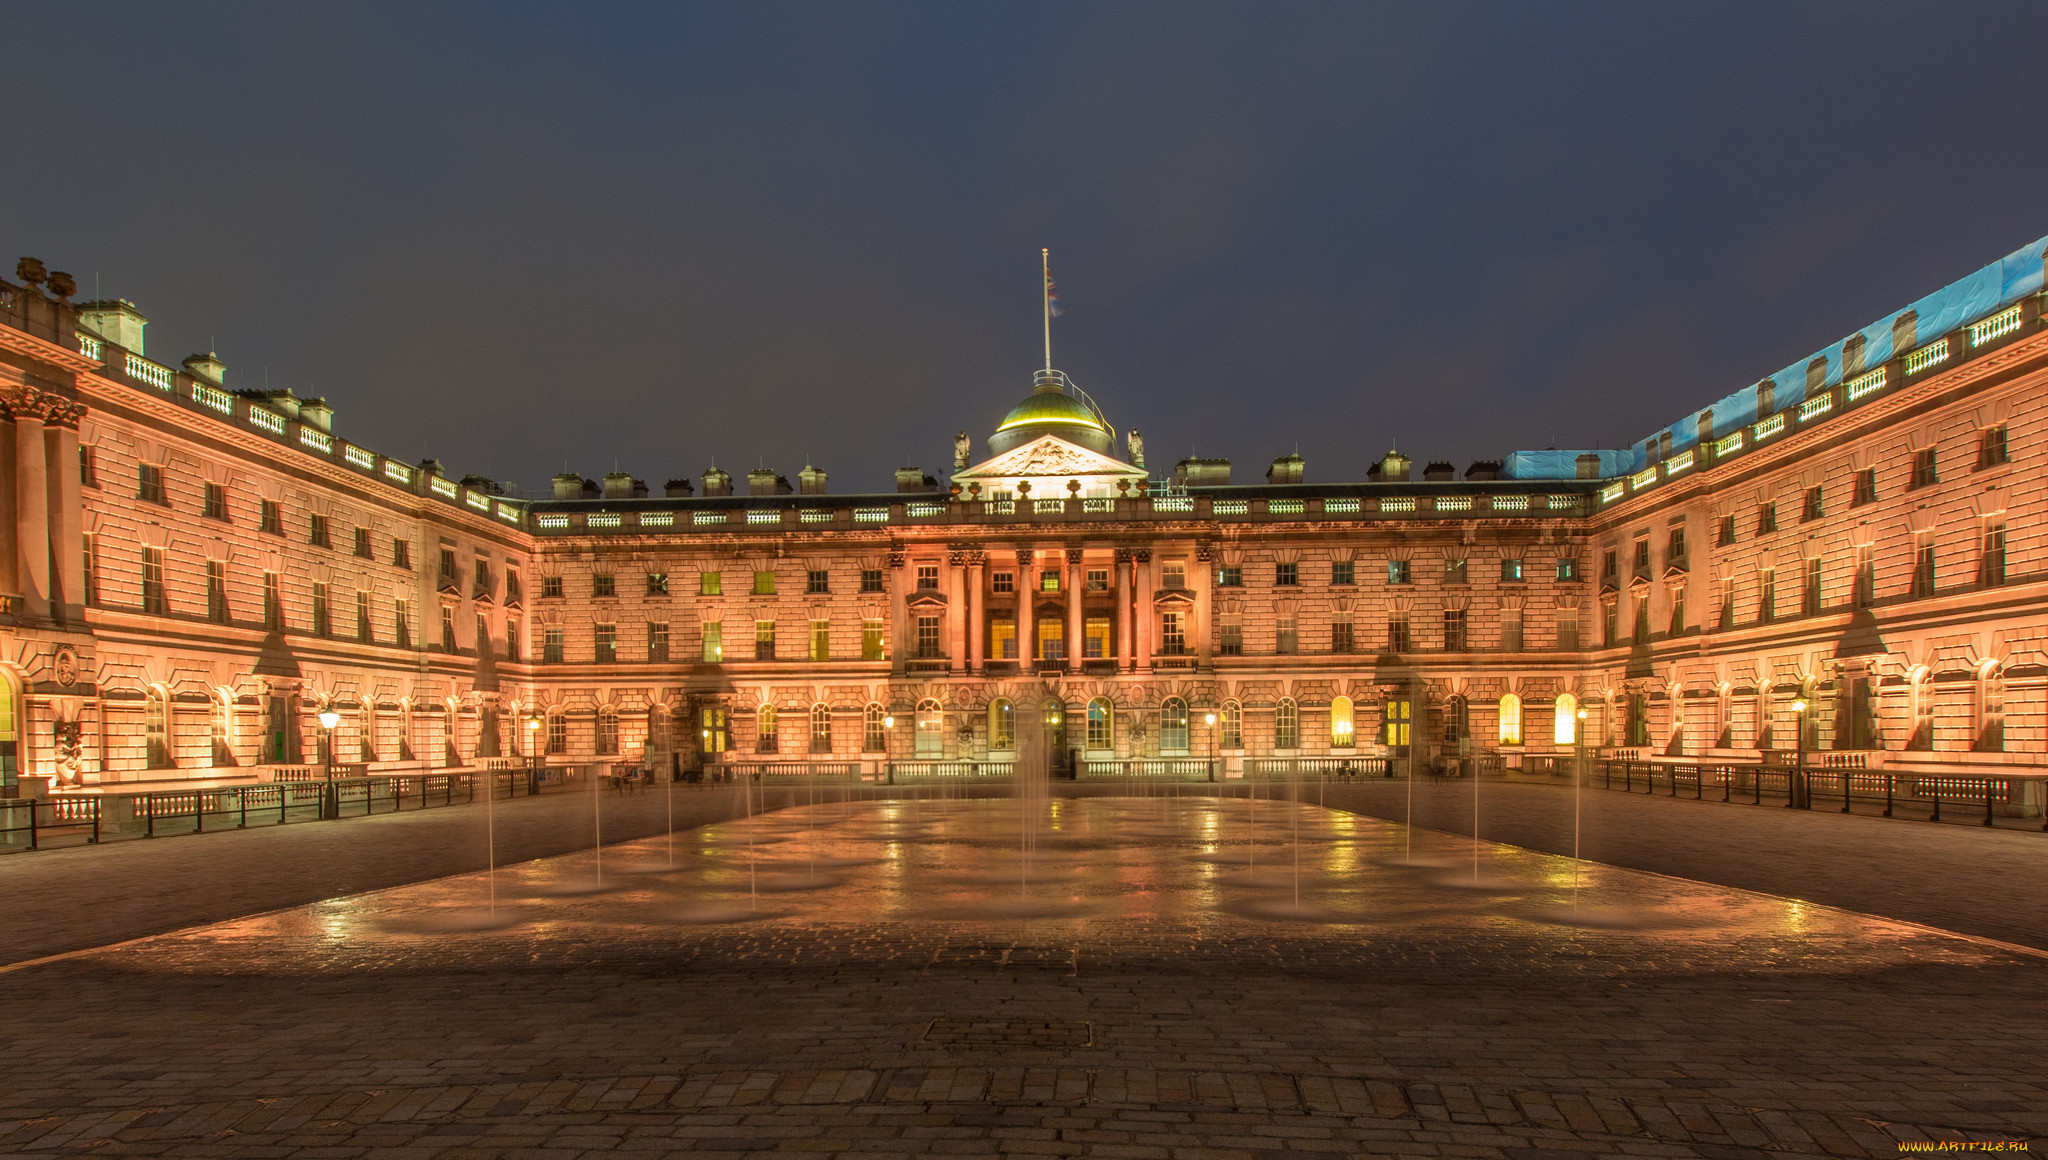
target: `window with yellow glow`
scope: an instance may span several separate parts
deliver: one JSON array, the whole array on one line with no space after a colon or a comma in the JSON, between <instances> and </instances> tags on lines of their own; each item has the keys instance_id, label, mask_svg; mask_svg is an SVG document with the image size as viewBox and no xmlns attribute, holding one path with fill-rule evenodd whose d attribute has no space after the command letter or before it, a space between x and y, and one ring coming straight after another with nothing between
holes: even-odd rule
<instances>
[{"instance_id":1,"label":"window with yellow glow","mask_svg":"<svg viewBox=\"0 0 2048 1160\"><path fill-rule=\"evenodd\" d=\"M996 620L991 623L989 654L989 659L1000 660L1018 660L1015 620Z\"/></svg>"},{"instance_id":2,"label":"window with yellow glow","mask_svg":"<svg viewBox=\"0 0 2048 1160\"><path fill-rule=\"evenodd\" d=\"M1110 656L1110 643L1111 631L1110 622L1107 618L1086 620L1084 627L1084 659L1102 659Z\"/></svg>"},{"instance_id":3,"label":"window with yellow glow","mask_svg":"<svg viewBox=\"0 0 2048 1160\"><path fill-rule=\"evenodd\" d=\"M1506 694L1500 698L1498 705L1498 734L1499 744L1506 746L1517 746L1522 744L1522 707L1521 700L1516 694Z\"/></svg>"},{"instance_id":4,"label":"window with yellow glow","mask_svg":"<svg viewBox=\"0 0 2048 1160\"><path fill-rule=\"evenodd\" d=\"M1555 701L1553 735L1554 743L1560 745L1571 745L1577 742L1577 715L1578 705L1573 694L1566 693L1559 696Z\"/></svg>"},{"instance_id":5,"label":"window with yellow glow","mask_svg":"<svg viewBox=\"0 0 2048 1160\"><path fill-rule=\"evenodd\" d=\"M1036 626L1036 631L1038 647L1037 652L1038 660L1061 660L1065 658L1064 623L1056 619L1040 620Z\"/></svg>"},{"instance_id":6,"label":"window with yellow glow","mask_svg":"<svg viewBox=\"0 0 2048 1160\"><path fill-rule=\"evenodd\" d=\"M1332 700L1330 712L1330 745L1334 748L1351 748L1355 746L1353 703L1349 697L1339 696Z\"/></svg>"}]
</instances>

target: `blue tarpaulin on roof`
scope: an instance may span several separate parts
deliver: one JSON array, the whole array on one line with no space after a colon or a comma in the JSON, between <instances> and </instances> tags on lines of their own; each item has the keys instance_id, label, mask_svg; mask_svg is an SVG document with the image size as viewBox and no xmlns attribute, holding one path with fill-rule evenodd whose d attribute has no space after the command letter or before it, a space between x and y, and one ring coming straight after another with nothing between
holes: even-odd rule
<instances>
[{"instance_id":1,"label":"blue tarpaulin on roof","mask_svg":"<svg viewBox=\"0 0 2048 1160\"><path fill-rule=\"evenodd\" d=\"M1821 389L1842 383L1844 348L1860 334L1864 343L1860 358L1849 376L1880 365L1905 351L1894 351L1894 325L1908 310L1916 316L1911 341L1916 346L1997 313L2021 299L2044 290L2044 254L2048 254L2047 236L1917 301L1897 313L1877 321L1769 376L1773 389L1769 413L1802 402L1807 394L1808 367L1816 358L1827 361ZM1658 440L1667 429L1676 453L1705 439L1716 439L1760 419L1758 384L1751 384L1651 435L1645 442ZM1576 452L1522 451L1508 455L1503 471L1509 478L1573 478ZM1648 458L1641 443L1632 452L1610 453L1632 458L1611 463L1603 457L1602 476L1609 477L1640 470ZM1564 456L1561 470L1554 457ZM1700 418L1708 416L1704 431Z\"/></svg>"}]
</instances>

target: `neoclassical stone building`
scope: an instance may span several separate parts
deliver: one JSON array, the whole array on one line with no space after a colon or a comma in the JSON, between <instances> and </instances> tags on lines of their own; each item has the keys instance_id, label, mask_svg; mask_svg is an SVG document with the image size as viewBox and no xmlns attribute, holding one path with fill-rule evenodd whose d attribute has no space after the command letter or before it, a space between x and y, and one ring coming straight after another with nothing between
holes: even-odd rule
<instances>
[{"instance_id":1,"label":"neoclassical stone building","mask_svg":"<svg viewBox=\"0 0 2048 1160\"><path fill-rule=\"evenodd\" d=\"M124 300L72 304L70 279L26 258L0 294L0 601L0 780L87 786L178 778L251 778L327 759L318 711L338 712L331 759L377 771L513 760L796 763L915 775L927 761L1003 763L1040 742L1079 772L1254 776L1293 766L1466 753L1517 765L1587 745L1676 757L1758 762L1801 745L1834 761L1930 774L2039 766L2048 747L2048 588L2039 492L2048 455L2048 336L2040 317L2043 242L2038 242L1619 452L1523 452L1458 471L1389 454L1361 482L1314 484L1291 455L1244 484L1221 459L1148 466L1142 444L1056 370L1044 369L982 444L960 434L949 474L900 470L895 493L833 495L821 470L670 480L657 495L629 474L556 478L553 499L506 496L491 481L392 458L338 436L324 400L233 390L212 354L169 366L146 357L143 314Z\"/></svg>"}]
</instances>

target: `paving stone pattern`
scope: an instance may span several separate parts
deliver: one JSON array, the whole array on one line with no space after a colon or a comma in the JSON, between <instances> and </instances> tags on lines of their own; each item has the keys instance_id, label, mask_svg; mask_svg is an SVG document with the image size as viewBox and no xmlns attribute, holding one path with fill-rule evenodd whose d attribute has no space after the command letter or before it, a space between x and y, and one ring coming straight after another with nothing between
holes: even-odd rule
<instances>
[{"instance_id":1,"label":"paving stone pattern","mask_svg":"<svg viewBox=\"0 0 2048 1160\"><path fill-rule=\"evenodd\" d=\"M1055 804L1064 820L1026 840L1007 804L926 803L806 809L684 834L674 858L661 837L605 855L610 890L598 894L588 853L522 865L497 877L502 930L483 917L490 889L481 874L324 902L8 973L11 1049L0 1065L0 1154L189 1156L960 1155L1027 1154L1173 1158L1350 1155L1511 1157L1898 1155L1898 1142L2048 1136L2040 1020L2048 965L2042 958L1867 916L1596 865L1578 870L1582 918L1569 917L1570 860L1281 803L1216 803L1087 801Z\"/></svg>"}]
</instances>

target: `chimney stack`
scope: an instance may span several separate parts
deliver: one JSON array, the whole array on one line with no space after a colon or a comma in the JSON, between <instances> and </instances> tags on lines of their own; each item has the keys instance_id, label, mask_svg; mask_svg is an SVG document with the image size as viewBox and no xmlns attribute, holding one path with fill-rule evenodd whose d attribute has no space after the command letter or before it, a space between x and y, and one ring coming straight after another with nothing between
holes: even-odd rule
<instances>
[{"instance_id":1,"label":"chimney stack","mask_svg":"<svg viewBox=\"0 0 2048 1160\"><path fill-rule=\"evenodd\" d=\"M706 498L731 496L732 492L732 483L730 474L720 469L713 467L702 474L703 493Z\"/></svg>"},{"instance_id":2,"label":"chimney stack","mask_svg":"<svg viewBox=\"0 0 2048 1160\"><path fill-rule=\"evenodd\" d=\"M79 308L79 326L108 342L122 347L138 355L146 355L144 333L147 321L133 303L125 299L95 301L82 304Z\"/></svg>"},{"instance_id":3,"label":"chimney stack","mask_svg":"<svg viewBox=\"0 0 2048 1160\"><path fill-rule=\"evenodd\" d=\"M604 476L603 483L603 493L605 499L616 499L631 498L634 479L629 473L615 471Z\"/></svg>"},{"instance_id":4,"label":"chimney stack","mask_svg":"<svg viewBox=\"0 0 2048 1160\"><path fill-rule=\"evenodd\" d=\"M225 366L215 353L210 351L204 354L196 353L187 357L182 364L187 373L207 381L217 386L224 386Z\"/></svg>"},{"instance_id":5,"label":"chimney stack","mask_svg":"<svg viewBox=\"0 0 2048 1160\"><path fill-rule=\"evenodd\" d=\"M573 500L581 498L583 481L579 474L571 472L553 475L553 495L556 500Z\"/></svg>"},{"instance_id":6,"label":"chimney stack","mask_svg":"<svg viewBox=\"0 0 2048 1160\"><path fill-rule=\"evenodd\" d=\"M694 493L694 487L688 479L670 479L665 482L664 489L664 496L670 498L684 498L691 497Z\"/></svg>"},{"instance_id":7,"label":"chimney stack","mask_svg":"<svg viewBox=\"0 0 2048 1160\"><path fill-rule=\"evenodd\" d=\"M1305 462L1298 453L1274 459L1266 475L1266 479L1269 484L1298 484L1303 482L1305 470Z\"/></svg>"},{"instance_id":8,"label":"chimney stack","mask_svg":"<svg viewBox=\"0 0 2048 1160\"><path fill-rule=\"evenodd\" d=\"M820 495L827 494L827 472L807 464L798 474L800 495Z\"/></svg>"},{"instance_id":9,"label":"chimney stack","mask_svg":"<svg viewBox=\"0 0 2048 1160\"><path fill-rule=\"evenodd\" d=\"M1601 460L1598 454L1590 452L1579 453L1576 459L1576 477L1580 479L1600 479L1601 467Z\"/></svg>"}]
</instances>

